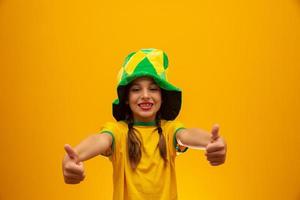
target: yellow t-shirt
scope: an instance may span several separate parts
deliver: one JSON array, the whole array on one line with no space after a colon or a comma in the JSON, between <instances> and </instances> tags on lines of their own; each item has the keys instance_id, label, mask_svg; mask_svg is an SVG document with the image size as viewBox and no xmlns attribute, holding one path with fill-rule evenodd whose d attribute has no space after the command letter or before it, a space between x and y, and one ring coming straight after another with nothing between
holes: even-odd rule
<instances>
[{"instance_id":1,"label":"yellow t-shirt","mask_svg":"<svg viewBox=\"0 0 300 200\"><path fill-rule=\"evenodd\" d=\"M112 152L109 158L112 162L113 168L113 181L114 187L113 200L173 200L177 199L177 192L175 168L175 158L178 152L185 152L187 148L179 146L176 141L176 132L184 127L182 123L175 121L171 121L161 120L161 127L166 140L167 152L167 163L164 167L164 161L161 157L159 151L158 145L159 136L156 125L152 124L138 124L134 125L136 135L140 138L142 145L141 149L142 155L140 162L135 170L132 170L129 160L127 146L127 138L128 126L126 122L122 121L106 123L101 129L101 133L107 133L113 136Z\"/></svg>"}]
</instances>

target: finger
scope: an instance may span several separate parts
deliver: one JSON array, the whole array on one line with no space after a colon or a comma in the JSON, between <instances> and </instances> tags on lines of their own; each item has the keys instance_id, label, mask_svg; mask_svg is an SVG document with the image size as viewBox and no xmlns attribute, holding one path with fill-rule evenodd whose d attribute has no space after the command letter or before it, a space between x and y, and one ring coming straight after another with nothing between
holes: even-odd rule
<instances>
[{"instance_id":1,"label":"finger","mask_svg":"<svg viewBox=\"0 0 300 200\"><path fill-rule=\"evenodd\" d=\"M85 178L85 174L84 173L82 174L76 174L71 172L65 171L64 174L65 178L71 179L75 179L82 180Z\"/></svg>"},{"instance_id":2,"label":"finger","mask_svg":"<svg viewBox=\"0 0 300 200\"><path fill-rule=\"evenodd\" d=\"M74 163L68 163L65 167L65 171L71 173L78 174L82 174L84 173L84 169L83 166L78 165Z\"/></svg>"},{"instance_id":3,"label":"finger","mask_svg":"<svg viewBox=\"0 0 300 200\"><path fill-rule=\"evenodd\" d=\"M205 153L205 157L206 156L210 158L221 157L225 155L225 150L220 150L222 151L218 151L209 153Z\"/></svg>"},{"instance_id":4,"label":"finger","mask_svg":"<svg viewBox=\"0 0 300 200\"><path fill-rule=\"evenodd\" d=\"M210 162L224 162L225 159L223 157L221 158L208 158L207 160Z\"/></svg>"},{"instance_id":5,"label":"finger","mask_svg":"<svg viewBox=\"0 0 300 200\"><path fill-rule=\"evenodd\" d=\"M217 124L213 125L211 133L212 135L212 141L214 141L218 139L219 137L219 126L220 125Z\"/></svg>"},{"instance_id":6,"label":"finger","mask_svg":"<svg viewBox=\"0 0 300 200\"><path fill-rule=\"evenodd\" d=\"M78 161L78 155L75 151L71 146L72 145L66 144L65 144L64 148L66 152L70 158L75 160L76 164Z\"/></svg>"},{"instance_id":7,"label":"finger","mask_svg":"<svg viewBox=\"0 0 300 200\"><path fill-rule=\"evenodd\" d=\"M222 144L214 143L210 143L207 147L206 152L209 153L220 151L224 150L225 148L226 147Z\"/></svg>"},{"instance_id":8,"label":"finger","mask_svg":"<svg viewBox=\"0 0 300 200\"><path fill-rule=\"evenodd\" d=\"M208 160L209 159L220 158L226 157L224 155L218 154L216 155L208 155L206 156Z\"/></svg>"},{"instance_id":9,"label":"finger","mask_svg":"<svg viewBox=\"0 0 300 200\"><path fill-rule=\"evenodd\" d=\"M65 179L65 183L68 184L77 184L81 182L81 180L73 179Z\"/></svg>"},{"instance_id":10,"label":"finger","mask_svg":"<svg viewBox=\"0 0 300 200\"><path fill-rule=\"evenodd\" d=\"M213 166L218 166L219 165L223 163L215 162L211 162L210 164Z\"/></svg>"}]
</instances>

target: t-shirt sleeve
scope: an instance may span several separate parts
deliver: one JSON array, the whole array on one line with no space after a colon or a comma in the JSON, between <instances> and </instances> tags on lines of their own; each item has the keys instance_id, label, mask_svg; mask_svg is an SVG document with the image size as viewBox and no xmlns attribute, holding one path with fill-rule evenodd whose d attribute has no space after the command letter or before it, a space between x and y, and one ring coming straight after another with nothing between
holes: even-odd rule
<instances>
[{"instance_id":1,"label":"t-shirt sleeve","mask_svg":"<svg viewBox=\"0 0 300 200\"><path fill-rule=\"evenodd\" d=\"M170 121L169 124L170 122L168 129L169 127L169 143L170 153L174 156L178 155L187 151L188 147L183 146L177 143L176 136L179 131L185 129L184 124L178 121Z\"/></svg>"},{"instance_id":2,"label":"t-shirt sleeve","mask_svg":"<svg viewBox=\"0 0 300 200\"><path fill-rule=\"evenodd\" d=\"M116 137L116 124L112 122L108 122L104 124L100 127L100 134L107 134L111 136L112 138L112 143L111 147L108 151L101 155L107 156L111 156L113 153L115 149Z\"/></svg>"}]
</instances>

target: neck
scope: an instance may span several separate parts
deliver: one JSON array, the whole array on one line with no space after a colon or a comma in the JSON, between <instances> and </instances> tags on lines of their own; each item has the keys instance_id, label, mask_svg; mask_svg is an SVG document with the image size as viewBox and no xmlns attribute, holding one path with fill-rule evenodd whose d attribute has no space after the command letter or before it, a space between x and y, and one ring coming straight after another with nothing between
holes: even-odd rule
<instances>
[{"instance_id":1,"label":"neck","mask_svg":"<svg viewBox=\"0 0 300 200\"><path fill-rule=\"evenodd\" d=\"M137 126L155 126L156 125L156 121L144 122L139 121L135 121L133 124Z\"/></svg>"},{"instance_id":2,"label":"neck","mask_svg":"<svg viewBox=\"0 0 300 200\"><path fill-rule=\"evenodd\" d=\"M141 118L137 116L133 115L133 119L134 123L137 122L141 122L146 123L155 121L156 117L157 116L154 116L146 118Z\"/></svg>"}]
</instances>

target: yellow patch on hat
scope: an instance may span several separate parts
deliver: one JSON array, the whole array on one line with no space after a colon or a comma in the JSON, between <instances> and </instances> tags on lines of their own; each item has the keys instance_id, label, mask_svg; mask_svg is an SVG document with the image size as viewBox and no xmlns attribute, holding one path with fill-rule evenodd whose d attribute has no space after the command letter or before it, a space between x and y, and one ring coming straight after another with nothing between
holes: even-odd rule
<instances>
[{"instance_id":1,"label":"yellow patch on hat","mask_svg":"<svg viewBox=\"0 0 300 200\"><path fill-rule=\"evenodd\" d=\"M124 69L128 75L131 75L138 64L139 63L146 57L146 54L140 51L139 51L133 55L129 60L124 67Z\"/></svg>"}]
</instances>

